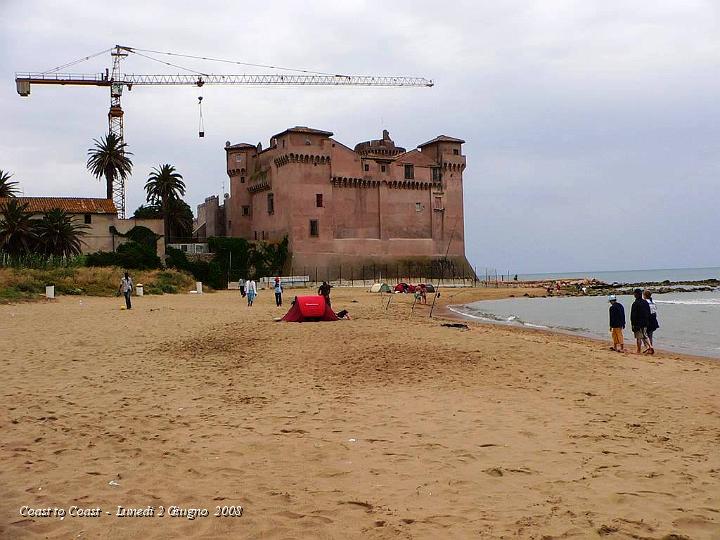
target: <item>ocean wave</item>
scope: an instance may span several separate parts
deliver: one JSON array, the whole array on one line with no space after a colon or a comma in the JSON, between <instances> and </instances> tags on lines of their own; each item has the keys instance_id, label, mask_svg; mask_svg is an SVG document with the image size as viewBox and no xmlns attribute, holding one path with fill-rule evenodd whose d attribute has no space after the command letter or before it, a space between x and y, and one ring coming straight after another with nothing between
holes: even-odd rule
<instances>
[{"instance_id":1,"label":"ocean wave","mask_svg":"<svg viewBox=\"0 0 720 540\"><path fill-rule=\"evenodd\" d=\"M706 299L699 299L677 300L656 300L655 303L658 304L688 305L720 305L720 298L708 298Z\"/></svg>"},{"instance_id":2,"label":"ocean wave","mask_svg":"<svg viewBox=\"0 0 720 540\"><path fill-rule=\"evenodd\" d=\"M450 307L448 307L449 310L455 313L478 320L482 320L490 322L510 324L518 325L532 328L545 329L550 329L552 327L526 322L514 315L507 317L503 317L488 313L479 312L475 311L471 312Z\"/></svg>"}]
</instances>

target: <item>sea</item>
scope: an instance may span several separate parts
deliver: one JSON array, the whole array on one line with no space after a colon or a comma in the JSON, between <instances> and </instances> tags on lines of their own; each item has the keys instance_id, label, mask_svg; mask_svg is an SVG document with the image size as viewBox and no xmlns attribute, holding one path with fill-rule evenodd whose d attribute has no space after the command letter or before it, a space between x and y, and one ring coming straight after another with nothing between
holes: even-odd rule
<instances>
[{"instance_id":1,"label":"sea","mask_svg":"<svg viewBox=\"0 0 720 540\"><path fill-rule=\"evenodd\" d=\"M528 281L557 280L579 278L593 278L610 284L615 283L635 283L660 282L668 280L672 282L685 281L699 281L709 279L720 279L720 267L707 267L705 268L648 269L641 270L597 271L559 273L523 274L518 275L518 280Z\"/></svg>"},{"instance_id":2,"label":"sea","mask_svg":"<svg viewBox=\"0 0 720 540\"><path fill-rule=\"evenodd\" d=\"M577 297L518 298L476 302L460 306L451 306L452 310L467 317L499 324L543 329L609 340L609 305L606 296L581 296ZM689 354L720 358L720 287L710 291L676 292L653 295L657 310L660 327L653 336L657 348ZM552 274L554 278L563 279L574 277L595 277L605 282L631 283L665 281L693 281L720 277L720 268L702 269L646 270L569 274ZM626 348L634 349L635 345L629 323L630 308L634 298L620 295L617 300L625 307L628 323L625 333Z\"/></svg>"}]
</instances>

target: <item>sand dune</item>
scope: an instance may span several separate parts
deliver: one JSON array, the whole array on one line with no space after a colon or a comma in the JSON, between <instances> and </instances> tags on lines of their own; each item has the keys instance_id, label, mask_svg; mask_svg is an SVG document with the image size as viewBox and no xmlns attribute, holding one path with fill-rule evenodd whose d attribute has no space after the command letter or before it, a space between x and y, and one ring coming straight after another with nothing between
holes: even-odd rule
<instances>
[{"instance_id":1,"label":"sand dune","mask_svg":"<svg viewBox=\"0 0 720 540\"><path fill-rule=\"evenodd\" d=\"M3 369L0 427L0 538L542 538L720 538L720 363L664 353L653 358L613 353L602 342L470 323L470 330L442 327L423 305L410 312L411 298L396 294L387 310L381 297L359 290L334 290L334 308L348 308L354 320L334 323L296 324L271 322L286 310L275 307L271 293L262 290L255 307L249 310L236 292L138 298L132 311L120 311L120 299L63 297L54 302L0 306L0 359ZM24 504L32 508L102 508L100 517L25 517L19 513ZM506 290L447 292L443 301L457 303L507 294ZM169 517L170 506L208 509L209 517ZM155 508L155 517L116 517L117 508ZM217 507L243 505L243 517L213 517Z\"/></svg>"}]
</instances>

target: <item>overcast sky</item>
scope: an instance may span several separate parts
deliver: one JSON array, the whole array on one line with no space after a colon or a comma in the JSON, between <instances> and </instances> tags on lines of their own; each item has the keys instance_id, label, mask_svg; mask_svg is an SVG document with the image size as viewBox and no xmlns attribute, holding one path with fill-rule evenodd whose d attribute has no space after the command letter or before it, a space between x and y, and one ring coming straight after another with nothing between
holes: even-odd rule
<instances>
[{"instance_id":1,"label":"overcast sky","mask_svg":"<svg viewBox=\"0 0 720 540\"><path fill-rule=\"evenodd\" d=\"M351 88L137 87L123 96L126 141L134 155L134 174L127 187L130 214L144 199L143 186L151 167L170 162L185 176L191 207L226 187L224 141L268 144L269 137L289 126L306 125L335 132L335 138L351 147L388 129L396 143L409 149L441 133L465 139L468 166L465 172L466 252L472 264L514 273L707 266L719 266L720 191L720 3L711 0L639 1L548 0L462 1L275 1L255 2L201 1L0 0L0 169L13 172L27 196L104 196L104 187L85 170L87 148L107 130L108 89L88 87L34 86L30 98L18 97L13 79L15 71L42 71L120 44L142 48L347 74L414 75L435 79L435 88ZM170 62L212 73L254 73L252 68L171 58ZM133 55L124 64L126 73L171 73L180 71ZM98 73L111 65L108 53L70 68L74 72ZM206 138L198 138L198 95L203 95Z\"/></svg>"}]
</instances>

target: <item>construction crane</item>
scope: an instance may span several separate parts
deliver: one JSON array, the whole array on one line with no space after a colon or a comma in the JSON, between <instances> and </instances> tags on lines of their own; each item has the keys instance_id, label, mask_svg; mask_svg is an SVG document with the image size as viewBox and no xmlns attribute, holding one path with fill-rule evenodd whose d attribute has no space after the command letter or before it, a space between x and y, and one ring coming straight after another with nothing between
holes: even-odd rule
<instances>
[{"instance_id":1,"label":"construction crane","mask_svg":"<svg viewBox=\"0 0 720 540\"><path fill-rule=\"evenodd\" d=\"M121 99L124 87L131 91L134 86L176 86L180 85L201 87L205 85L286 86L363 86L386 87L433 87L433 80L418 77L366 76L355 76L341 75L243 62L142 49L117 45L111 48L46 71L37 73L20 72L15 74L18 95L29 97L32 85L70 85L110 87L110 108L108 114L109 132L123 141L123 113ZM227 75L204 73L152 57L153 53L177 57L296 72L302 73ZM122 74L121 63L130 53L190 72L189 74ZM80 74L62 73L58 71L108 52L112 55L112 68L98 74ZM125 218L125 181L118 177L113 186L113 198L120 217Z\"/></svg>"}]
</instances>

